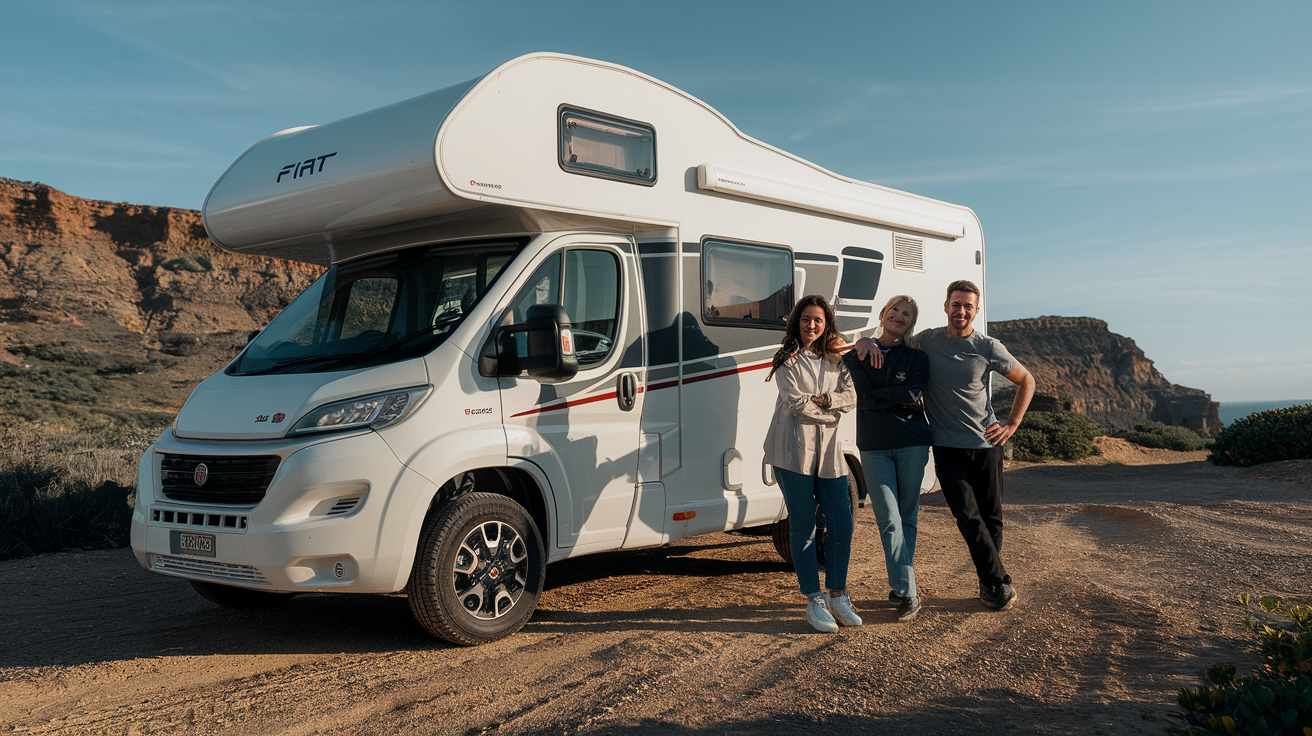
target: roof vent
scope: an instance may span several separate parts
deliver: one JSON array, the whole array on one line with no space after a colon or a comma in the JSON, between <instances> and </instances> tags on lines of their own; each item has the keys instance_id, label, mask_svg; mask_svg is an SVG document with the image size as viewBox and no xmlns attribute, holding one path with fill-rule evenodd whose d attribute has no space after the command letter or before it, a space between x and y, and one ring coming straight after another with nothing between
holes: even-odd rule
<instances>
[{"instance_id":1,"label":"roof vent","mask_svg":"<svg viewBox=\"0 0 1312 736\"><path fill-rule=\"evenodd\" d=\"M924 240L894 233L893 238L893 266L897 269L924 273Z\"/></svg>"}]
</instances>

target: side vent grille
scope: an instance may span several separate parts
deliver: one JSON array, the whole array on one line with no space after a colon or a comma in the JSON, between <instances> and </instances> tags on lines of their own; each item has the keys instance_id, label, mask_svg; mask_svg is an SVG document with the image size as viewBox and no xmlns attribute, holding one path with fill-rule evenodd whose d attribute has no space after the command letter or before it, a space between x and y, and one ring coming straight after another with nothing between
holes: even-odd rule
<instances>
[{"instance_id":1,"label":"side vent grille","mask_svg":"<svg viewBox=\"0 0 1312 736\"><path fill-rule=\"evenodd\" d=\"M359 502L361 498L348 498L338 500L327 513L326 516L341 515L350 512Z\"/></svg>"},{"instance_id":2,"label":"side vent grille","mask_svg":"<svg viewBox=\"0 0 1312 736\"><path fill-rule=\"evenodd\" d=\"M924 240L895 233L893 237L893 264L895 269L924 272Z\"/></svg>"}]
</instances>

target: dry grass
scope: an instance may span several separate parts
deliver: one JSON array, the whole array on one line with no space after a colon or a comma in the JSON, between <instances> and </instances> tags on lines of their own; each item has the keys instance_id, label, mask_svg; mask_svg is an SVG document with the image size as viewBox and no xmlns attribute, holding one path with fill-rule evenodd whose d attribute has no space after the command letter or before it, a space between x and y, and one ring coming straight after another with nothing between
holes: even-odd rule
<instances>
[{"instance_id":1,"label":"dry grass","mask_svg":"<svg viewBox=\"0 0 1312 736\"><path fill-rule=\"evenodd\" d=\"M126 546L135 491L137 461L159 432L134 428L111 428L94 432L30 425L0 428L0 559L74 548L108 548Z\"/></svg>"}]
</instances>

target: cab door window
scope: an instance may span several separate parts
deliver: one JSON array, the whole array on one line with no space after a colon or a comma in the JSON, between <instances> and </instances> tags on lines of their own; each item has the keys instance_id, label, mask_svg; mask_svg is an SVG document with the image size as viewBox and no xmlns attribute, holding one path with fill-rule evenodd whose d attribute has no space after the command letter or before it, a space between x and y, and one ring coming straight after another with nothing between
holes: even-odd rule
<instances>
[{"instance_id":1,"label":"cab door window","mask_svg":"<svg viewBox=\"0 0 1312 736\"><path fill-rule=\"evenodd\" d=\"M514 322L521 323L526 319L528 307L541 304L555 304L564 307L571 321L576 354L581 368L603 362L611 352L618 337L620 300L620 264L615 255L609 251L592 249L571 249L562 253L553 254L533 274L512 303ZM519 334L515 339L522 358L525 347L525 335Z\"/></svg>"}]
</instances>

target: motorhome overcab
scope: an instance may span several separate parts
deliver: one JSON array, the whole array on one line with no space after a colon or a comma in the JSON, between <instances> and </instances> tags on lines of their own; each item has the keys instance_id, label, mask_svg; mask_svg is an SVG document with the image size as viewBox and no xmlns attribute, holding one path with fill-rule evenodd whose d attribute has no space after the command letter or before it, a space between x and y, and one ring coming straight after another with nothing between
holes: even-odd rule
<instances>
[{"instance_id":1,"label":"motorhome overcab","mask_svg":"<svg viewBox=\"0 0 1312 736\"><path fill-rule=\"evenodd\" d=\"M196 387L172 426L146 452L140 464L131 546L144 568L190 580L202 595L225 606L262 605L299 592L407 593L415 616L431 633L462 645L489 641L521 628L535 607L549 562L600 551L652 547L697 534L788 523L762 445L777 389L763 380L795 298L815 292L831 299L846 337L872 333L884 298L909 293L924 306L921 327L945 323L935 306L954 278L983 279L983 240L970 209L845 178L748 137L708 105L658 80L613 64L556 54L530 54L505 63L483 77L339 121L276 133L246 151L213 186L202 212L211 239L228 250L319 263L329 268L220 371ZM841 427L850 466L859 469L853 421Z\"/></svg>"}]
</instances>

